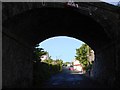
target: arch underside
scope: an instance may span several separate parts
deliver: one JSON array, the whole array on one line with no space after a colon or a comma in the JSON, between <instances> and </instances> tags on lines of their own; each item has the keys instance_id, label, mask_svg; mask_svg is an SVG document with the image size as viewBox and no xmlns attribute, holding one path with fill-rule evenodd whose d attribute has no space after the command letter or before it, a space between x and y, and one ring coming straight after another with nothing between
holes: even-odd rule
<instances>
[{"instance_id":1,"label":"arch underside","mask_svg":"<svg viewBox=\"0 0 120 90\"><path fill-rule=\"evenodd\" d=\"M72 8L51 8L45 7L47 8L42 8L30 10L18 15L14 16L14 17L9 19L3 23L3 27L7 28L11 32L17 35L23 39L28 43L33 46L39 43L48 38L55 36L68 36L76 38L85 42L90 45L93 49L99 48L106 44L107 44L112 41L111 40L107 35L107 34L104 29L101 25L91 18L83 14L76 11L76 9Z\"/></svg>"}]
</instances>

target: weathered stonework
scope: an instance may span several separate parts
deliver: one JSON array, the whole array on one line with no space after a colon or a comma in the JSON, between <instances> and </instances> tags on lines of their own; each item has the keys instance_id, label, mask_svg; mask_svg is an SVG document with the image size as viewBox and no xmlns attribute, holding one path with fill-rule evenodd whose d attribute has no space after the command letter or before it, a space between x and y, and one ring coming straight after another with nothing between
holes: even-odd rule
<instances>
[{"instance_id":1,"label":"weathered stonework","mask_svg":"<svg viewBox=\"0 0 120 90\"><path fill-rule=\"evenodd\" d=\"M118 86L116 87L120 87L119 83L120 85L120 39L118 39L116 47L116 60L117 58L116 63L116 68L115 66L116 70L115 68L116 72L116 83L114 83ZM119 34L119 33L118 32L118 34Z\"/></svg>"},{"instance_id":2,"label":"weathered stonework","mask_svg":"<svg viewBox=\"0 0 120 90\"><path fill-rule=\"evenodd\" d=\"M32 87L32 80L33 76L32 73L33 75L32 58L32 53L30 49L25 46L20 44L21 43L16 42L15 40L4 34L2 36L2 51L3 49L2 56L2 79L3 83L2 81L3 88L28 88Z\"/></svg>"},{"instance_id":3,"label":"weathered stonework","mask_svg":"<svg viewBox=\"0 0 120 90\"><path fill-rule=\"evenodd\" d=\"M115 75L116 69L115 71L116 65L115 67L116 63L116 57L115 59L116 55L116 51L115 44L111 45L113 46L109 46L103 49L100 50L102 51L96 52L95 59L96 57L94 64L93 73L94 77L93 75L94 79L95 79L101 82L102 83L103 83L109 86L109 87L113 87L113 83L115 79L116 76Z\"/></svg>"}]
</instances>

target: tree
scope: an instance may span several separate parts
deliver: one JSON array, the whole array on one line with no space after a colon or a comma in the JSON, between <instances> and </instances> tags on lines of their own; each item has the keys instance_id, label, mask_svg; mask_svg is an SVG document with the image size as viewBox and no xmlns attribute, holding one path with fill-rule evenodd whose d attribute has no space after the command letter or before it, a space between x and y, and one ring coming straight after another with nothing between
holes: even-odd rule
<instances>
[{"instance_id":1,"label":"tree","mask_svg":"<svg viewBox=\"0 0 120 90\"><path fill-rule=\"evenodd\" d=\"M48 52L46 50L45 52L43 48L42 48L37 47L40 45L36 44L34 52L34 54L37 60L39 61L41 56L44 55L48 54Z\"/></svg>"},{"instance_id":2,"label":"tree","mask_svg":"<svg viewBox=\"0 0 120 90\"><path fill-rule=\"evenodd\" d=\"M63 60L59 59L57 59L56 62L57 63L62 65L63 64Z\"/></svg>"},{"instance_id":3,"label":"tree","mask_svg":"<svg viewBox=\"0 0 120 90\"><path fill-rule=\"evenodd\" d=\"M46 60L48 59L45 60L43 61L49 64L52 64L53 60L51 59Z\"/></svg>"},{"instance_id":4,"label":"tree","mask_svg":"<svg viewBox=\"0 0 120 90\"><path fill-rule=\"evenodd\" d=\"M88 56L90 52L91 48L86 44L82 44L82 46L80 48L76 49L76 54L75 59L78 60L79 60L79 61L83 66L84 69L87 70L90 64L89 59L88 61Z\"/></svg>"}]
</instances>

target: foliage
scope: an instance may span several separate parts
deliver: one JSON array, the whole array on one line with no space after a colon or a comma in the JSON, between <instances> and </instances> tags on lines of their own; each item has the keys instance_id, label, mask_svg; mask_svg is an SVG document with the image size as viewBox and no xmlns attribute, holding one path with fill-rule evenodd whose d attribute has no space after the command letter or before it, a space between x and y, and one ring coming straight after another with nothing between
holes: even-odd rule
<instances>
[{"instance_id":1,"label":"foliage","mask_svg":"<svg viewBox=\"0 0 120 90\"><path fill-rule=\"evenodd\" d=\"M57 58L56 63L61 64L63 64L63 60L59 59L58 60Z\"/></svg>"},{"instance_id":2,"label":"foliage","mask_svg":"<svg viewBox=\"0 0 120 90\"><path fill-rule=\"evenodd\" d=\"M42 83L48 79L54 74L56 74L62 71L62 66L61 62L63 62L61 60L57 60L57 62L58 63L54 64L51 63L55 61L51 59L52 60L45 60L44 62L40 62L34 63L34 69L33 67L34 75L33 73L34 77L33 76L34 80L34 86L36 87L40 87L38 86L42 85Z\"/></svg>"},{"instance_id":3,"label":"foliage","mask_svg":"<svg viewBox=\"0 0 120 90\"><path fill-rule=\"evenodd\" d=\"M35 88L36 87L40 87L38 86L42 85L43 82L51 77L51 75L58 73L62 71L62 67L63 61L59 59L55 60L51 59L51 57L49 57L49 60L44 60L44 62L40 62L39 59L40 61L40 56L47 54L49 53L47 51L43 51L45 50L41 48L38 48L39 45L36 45L34 52L35 58L37 59L34 59L38 61L34 63L33 66L33 79Z\"/></svg>"},{"instance_id":4,"label":"foliage","mask_svg":"<svg viewBox=\"0 0 120 90\"><path fill-rule=\"evenodd\" d=\"M33 81L34 87L39 87L43 82L51 77L51 74L49 70L49 65L47 63L41 62L36 62L38 63L34 63L33 66Z\"/></svg>"},{"instance_id":5,"label":"foliage","mask_svg":"<svg viewBox=\"0 0 120 90\"><path fill-rule=\"evenodd\" d=\"M53 61L53 59L48 59L50 60L45 60L43 61L49 64L51 64Z\"/></svg>"},{"instance_id":6,"label":"foliage","mask_svg":"<svg viewBox=\"0 0 120 90\"><path fill-rule=\"evenodd\" d=\"M88 59L88 56L91 49L87 44L82 44L82 46L80 48L76 49L76 54L75 59L80 61L80 63L84 66L82 67L86 70L88 70L88 69L90 66L89 67L90 63Z\"/></svg>"},{"instance_id":7,"label":"foliage","mask_svg":"<svg viewBox=\"0 0 120 90\"><path fill-rule=\"evenodd\" d=\"M62 70L63 60L59 59L57 60L56 61L58 65L59 69L60 73Z\"/></svg>"},{"instance_id":8,"label":"foliage","mask_svg":"<svg viewBox=\"0 0 120 90\"><path fill-rule=\"evenodd\" d=\"M36 57L37 61L40 61L40 57L43 55L49 54L48 53L46 50L45 52L43 48L39 48L38 46L40 45L37 44L34 51L35 59Z\"/></svg>"},{"instance_id":9,"label":"foliage","mask_svg":"<svg viewBox=\"0 0 120 90\"><path fill-rule=\"evenodd\" d=\"M59 72L63 70L62 69L63 60L59 59L55 60L51 59L47 60L44 60L44 62L48 64L54 68L55 67L57 68L53 70L55 70L55 72Z\"/></svg>"}]
</instances>

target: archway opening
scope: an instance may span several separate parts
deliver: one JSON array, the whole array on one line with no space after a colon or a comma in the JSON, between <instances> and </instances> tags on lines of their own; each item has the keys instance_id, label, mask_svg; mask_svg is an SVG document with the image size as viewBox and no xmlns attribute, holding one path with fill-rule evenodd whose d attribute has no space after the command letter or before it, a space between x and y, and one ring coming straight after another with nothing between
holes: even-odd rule
<instances>
[{"instance_id":1,"label":"archway opening","mask_svg":"<svg viewBox=\"0 0 120 90\"><path fill-rule=\"evenodd\" d=\"M78 88L84 83L82 81L85 81L85 78L82 76L86 76L91 77L93 73L93 63L95 58L94 51L91 47L82 41L79 40L72 37L64 36L56 36L47 39L41 42L37 46L35 50L35 53L37 57L34 62L35 65L40 65L37 67L40 67L37 73L39 73L38 80L37 78L35 79L42 83L39 79L44 77L45 80L44 79L42 86L40 87L60 87L64 85L64 87L68 87L66 86L70 83L75 83L77 84L75 86L72 84L70 86L70 87L74 87L77 86ZM48 66L47 69L44 65L45 64ZM89 83L86 82L86 85L88 85ZM42 70L44 72L41 72ZM84 86L81 87L84 87L85 85L85 83ZM47 82L44 81L46 81L47 79ZM82 83L82 84L78 84L81 83ZM35 69L37 69L36 67ZM41 71L39 71L40 69ZM42 66L44 67L41 67ZM67 83L64 83L65 82ZM91 85L92 87L92 84Z\"/></svg>"}]
</instances>

